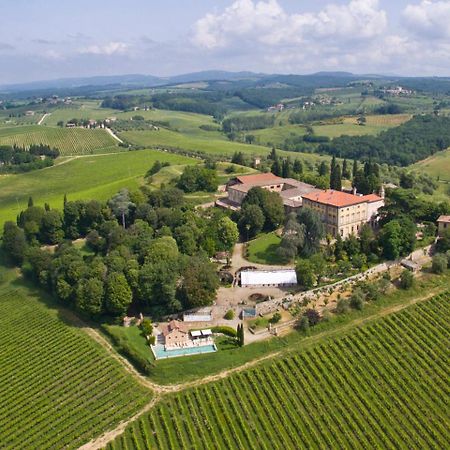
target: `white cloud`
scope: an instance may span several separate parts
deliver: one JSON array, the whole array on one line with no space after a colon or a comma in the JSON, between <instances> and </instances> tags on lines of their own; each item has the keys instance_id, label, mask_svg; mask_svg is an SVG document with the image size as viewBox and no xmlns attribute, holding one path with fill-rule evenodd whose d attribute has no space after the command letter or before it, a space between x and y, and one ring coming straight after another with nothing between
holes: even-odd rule
<instances>
[{"instance_id":1,"label":"white cloud","mask_svg":"<svg viewBox=\"0 0 450 450\"><path fill-rule=\"evenodd\" d=\"M100 55L104 55L108 56L116 54L123 54L128 50L129 46L128 44L121 42L117 42L113 41L115 42L111 42L101 45L91 45L87 47L80 50L80 53L87 54Z\"/></svg>"},{"instance_id":2,"label":"white cloud","mask_svg":"<svg viewBox=\"0 0 450 450\"><path fill-rule=\"evenodd\" d=\"M306 13L290 14L286 13L276 0L237 0L220 14L209 13L195 23L192 42L196 45L208 49L224 48L238 41L244 41L270 45L293 45L313 41L317 39L347 41L354 39L365 39L381 35L387 27L387 17L385 11L380 9L378 0L352 0L346 5L330 4L318 13Z\"/></svg>"},{"instance_id":3,"label":"white cloud","mask_svg":"<svg viewBox=\"0 0 450 450\"><path fill-rule=\"evenodd\" d=\"M411 4L406 7L403 12L403 17L408 30L422 38L428 37L435 38L450 38L450 1L445 0L435 1L424 0L418 4Z\"/></svg>"}]
</instances>

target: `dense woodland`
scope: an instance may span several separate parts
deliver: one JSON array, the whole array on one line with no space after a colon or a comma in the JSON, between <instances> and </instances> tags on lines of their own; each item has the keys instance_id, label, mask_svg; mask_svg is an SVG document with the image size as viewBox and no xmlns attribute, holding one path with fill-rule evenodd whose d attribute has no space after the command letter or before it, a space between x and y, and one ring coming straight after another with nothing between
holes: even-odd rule
<instances>
[{"instance_id":1,"label":"dense woodland","mask_svg":"<svg viewBox=\"0 0 450 450\"><path fill-rule=\"evenodd\" d=\"M52 166L54 161L60 154L59 150L43 144L39 144L37 145L32 145L28 148L26 148L15 146L0 146L0 173L21 173Z\"/></svg>"},{"instance_id":2,"label":"dense woodland","mask_svg":"<svg viewBox=\"0 0 450 450\"><path fill-rule=\"evenodd\" d=\"M28 208L20 214L16 224L7 221L4 228L3 245L17 265L23 265L24 272L39 284L48 289L62 302L93 318L104 316L120 317L130 309L150 312L155 316L209 304L213 301L218 283L216 269L207 259L217 251L230 250L239 237L236 225L222 210L196 211L183 200L182 192L175 188L168 188L158 191L139 191L130 195L125 189L121 191L106 204L95 201L66 201L62 212L53 209L34 206L31 198ZM85 251L70 242L86 237ZM52 253L47 246L57 246Z\"/></svg>"}]
</instances>

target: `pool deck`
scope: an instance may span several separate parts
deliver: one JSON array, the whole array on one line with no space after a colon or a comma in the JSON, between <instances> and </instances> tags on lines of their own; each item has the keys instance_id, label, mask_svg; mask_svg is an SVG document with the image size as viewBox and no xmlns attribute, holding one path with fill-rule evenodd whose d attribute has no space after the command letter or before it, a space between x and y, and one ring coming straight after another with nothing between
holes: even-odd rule
<instances>
[{"instance_id":1,"label":"pool deck","mask_svg":"<svg viewBox=\"0 0 450 450\"><path fill-rule=\"evenodd\" d=\"M215 344L211 344L202 346L191 347L181 348L177 348L170 350L165 350L163 345L158 344L153 346L151 346L151 350L156 360L176 357L189 356L208 353L212 353L217 351L217 348Z\"/></svg>"}]
</instances>

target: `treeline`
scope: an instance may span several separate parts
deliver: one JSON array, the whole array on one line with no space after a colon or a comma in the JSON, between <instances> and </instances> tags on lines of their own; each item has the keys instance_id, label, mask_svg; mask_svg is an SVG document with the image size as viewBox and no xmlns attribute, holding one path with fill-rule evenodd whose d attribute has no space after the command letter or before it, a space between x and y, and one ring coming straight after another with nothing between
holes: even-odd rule
<instances>
[{"instance_id":1,"label":"treeline","mask_svg":"<svg viewBox=\"0 0 450 450\"><path fill-rule=\"evenodd\" d=\"M428 115L426 116L416 116L409 121L399 126L386 131L377 136L341 136L334 139L329 143L323 144L318 147L318 152L345 158L364 160L370 159L376 162L405 166L426 158L450 146L450 117L437 117Z\"/></svg>"},{"instance_id":2,"label":"treeline","mask_svg":"<svg viewBox=\"0 0 450 450\"><path fill-rule=\"evenodd\" d=\"M107 108L120 110L124 111L132 109L141 105L145 103L145 102L150 103L151 99L149 96L141 96L124 94L111 97L107 97L102 101L101 106L103 108Z\"/></svg>"},{"instance_id":3,"label":"treeline","mask_svg":"<svg viewBox=\"0 0 450 450\"><path fill-rule=\"evenodd\" d=\"M59 150L43 144L34 144L27 148L16 146L0 146L0 173L21 173L43 168L48 167L53 165L53 160L57 158L60 154Z\"/></svg>"},{"instance_id":4,"label":"treeline","mask_svg":"<svg viewBox=\"0 0 450 450\"><path fill-rule=\"evenodd\" d=\"M31 199L27 209L20 214L16 223L8 222L4 225L3 247L17 265L22 266L24 273L53 294L64 304L73 307L90 318L100 319L106 316L119 318L130 311L140 311L149 313L156 317L182 310L212 304L219 281L214 265L209 262L209 257L217 251L229 251L238 239L237 225L222 210L198 211L184 201L182 192L174 187L156 191L144 189L133 193L123 190L109 200L106 204L96 201L65 201L63 211L34 206ZM82 250L71 242L85 237L85 246ZM57 245L53 253L45 245Z\"/></svg>"},{"instance_id":5,"label":"treeline","mask_svg":"<svg viewBox=\"0 0 450 450\"><path fill-rule=\"evenodd\" d=\"M201 114L210 115L217 117L222 117L227 110L218 103L223 99L226 94L218 92L211 93L203 92L202 93L186 94L178 93L174 94L168 93L157 94L152 97L152 103L155 108L192 112Z\"/></svg>"},{"instance_id":6,"label":"treeline","mask_svg":"<svg viewBox=\"0 0 450 450\"><path fill-rule=\"evenodd\" d=\"M273 126L275 121L275 116L266 114L260 114L258 115L238 115L227 118L222 121L222 125L223 131L227 133L232 132L245 131L261 129L267 128Z\"/></svg>"}]
</instances>

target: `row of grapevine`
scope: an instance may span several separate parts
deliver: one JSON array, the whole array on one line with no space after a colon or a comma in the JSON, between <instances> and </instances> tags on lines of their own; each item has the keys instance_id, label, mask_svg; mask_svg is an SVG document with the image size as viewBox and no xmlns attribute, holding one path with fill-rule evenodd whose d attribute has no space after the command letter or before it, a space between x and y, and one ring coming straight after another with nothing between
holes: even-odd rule
<instances>
[{"instance_id":1,"label":"row of grapevine","mask_svg":"<svg viewBox=\"0 0 450 450\"><path fill-rule=\"evenodd\" d=\"M4 130L0 135L0 145L15 145L23 147L28 147L33 144L46 144L58 148L63 156L88 154L113 147L117 148L117 143L104 129L64 128L34 127L20 127L12 129Z\"/></svg>"},{"instance_id":2,"label":"row of grapevine","mask_svg":"<svg viewBox=\"0 0 450 450\"><path fill-rule=\"evenodd\" d=\"M0 381L0 447L7 449L30 448L48 449L59 448L77 448L83 443L97 436L106 429L112 428L120 421L130 416L149 400L149 392L133 381L123 369L97 344L81 331L66 324L56 313L34 299L23 296L21 292L12 290L0 294L1 315L0 320L0 358L1 362Z\"/></svg>"},{"instance_id":3,"label":"row of grapevine","mask_svg":"<svg viewBox=\"0 0 450 450\"><path fill-rule=\"evenodd\" d=\"M233 375L220 381L170 396L157 405L152 411L129 427L121 437L108 445L108 450L137 449L203 448L226 449L238 448L259 449L338 448L404 449L419 448L448 448L450 423L450 389L448 371L450 360L450 334L447 323L450 312L450 293L445 293L423 303L354 330L346 335L338 337L272 363Z\"/></svg>"}]
</instances>

